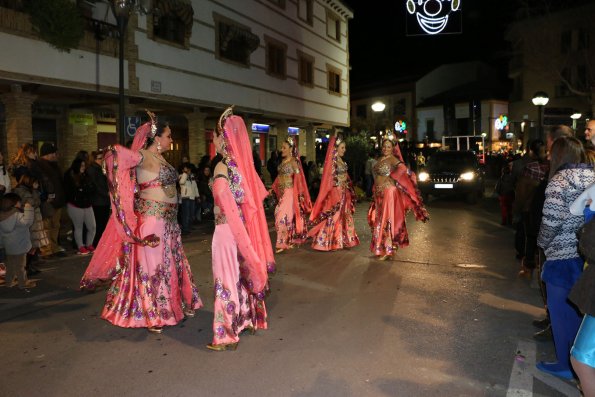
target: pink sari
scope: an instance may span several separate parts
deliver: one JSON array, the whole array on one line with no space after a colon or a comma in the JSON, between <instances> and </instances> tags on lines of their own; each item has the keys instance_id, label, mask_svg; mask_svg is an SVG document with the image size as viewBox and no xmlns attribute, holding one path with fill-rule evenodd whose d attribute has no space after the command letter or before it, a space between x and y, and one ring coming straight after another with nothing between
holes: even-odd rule
<instances>
[{"instance_id":1,"label":"pink sari","mask_svg":"<svg viewBox=\"0 0 595 397\"><path fill-rule=\"evenodd\" d=\"M344 184L338 184L337 169L336 137L332 137L329 142L325 162L320 191L310 216L310 230L307 237L313 237L312 248L322 251L330 251L359 245L359 239L356 232L353 217L356 199L349 177L345 170L340 170L345 173L346 180Z\"/></svg>"},{"instance_id":2,"label":"pink sari","mask_svg":"<svg viewBox=\"0 0 595 397\"><path fill-rule=\"evenodd\" d=\"M212 243L212 265L215 290L213 332L213 345L236 343L242 330L248 328L255 329L267 329L267 314L264 300L268 287L268 277L267 270L275 270L271 244L263 208L262 201L268 193L254 169L251 151L241 149L251 147L243 120L236 116L226 116L229 110L222 115L219 128L223 131L225 145L223 157L228 169L228 175L216 175L213 184L213 194L216 208L220 210L215 219L216 225Z\"/></svg>"},{"instance_id":3,"label":"pink sari","mask_svg":"<svg viewBox=\"0 0 595 397\"><path fill-rule=\"evenodd\" d=\"M372 234L372 240L370 246L371 252L378 256L393 255L399 247L405 247L409 245L409 240L405 220L407 212L413 211L416 220L426 222L429 216L423 204L420 193L417 187L415 174L408 169L403 162L398 145L395 144L394 154L400 162L391 172L389 177L393 180L379 186L374 185L374 199L368 211L368 221ZM379 161L376 166L381 166Z\"/></svg>"},{"instance_id":4,"label":"pink sari","mask_svg":"<svg viewBox=\"0 0 595 397\"><path fill-rule=\"evenodd\" d=\"M292 156L297 163L299 172L292 174L292 187L281 186L278 176L271 187L278 201L275 211L275 228L277 233L276 248L281 249L286 249L304 243L307 238L308 216L312 208L311 198L310 197L298 152L294 149ZM282 171L280 168L280 175Z\"/></svg>"},{"instance_id":5,"label":"pink sari","mask_svg":"<svg viewBox=\"0 0 595 397\"><path fill-rule=\"evenodd\" d=\"M177 204L135 198L136 181L135 168L143 158L137 150L143 146L150 128L150 123L146 123L137 130L132 150L119 146L109 148L105 161L112 201L112 215L89 265L81 281L81 288L93 289L99 284L110 282L106 302L100 316L115 325L128 328L149 327L159 327L176 324L184 318L184 309L199 309L202 305L198 292L194 284L189 264L182 247L179 226L176 219Z\"/></svg>"}]
</instances>

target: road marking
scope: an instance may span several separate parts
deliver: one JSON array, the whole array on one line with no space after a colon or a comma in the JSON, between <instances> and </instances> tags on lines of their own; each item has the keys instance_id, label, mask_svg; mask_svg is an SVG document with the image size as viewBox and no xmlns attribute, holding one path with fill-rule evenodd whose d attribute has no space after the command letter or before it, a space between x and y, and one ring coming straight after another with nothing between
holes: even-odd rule
<instances>
[{"instance_id":1,"label":"road marking","mask_svg":"<svg viewBox=\"0 0 595 397\"><path fill-rule=\"evenodd\" d=\"M533 397L533 375L529 370L535 366L536 349L534 343L527 341L519 341L512 369L507 393L507 397Z\"/></svg>"},{"instance_id":2,"label":"road marking","mask_svg":"<svg viewBox=\"0 0 595 397\"><path fill-rule=\"evenodd\" d=\"M574 386L554 376L544 373L540 371L535 368L533 372L534 377L538 379L552 388L569 397L580 397L580 393L578 389Z\"/></svg>"},{"instance_id":3,"label":"road marking","mask_svg":"<svg viewBox=\"0 0 595 397\"><path fill-rule=\"evenodd\" d=\"M536 363L536 346L535 342L529 341L519 341L510 378L507 397L533 397L533 379L536 378L551 388L554 389L568 397L580 397L580 393L576 387L554 376L541 372L535 367Z\"/></svg>"}]
</instances>

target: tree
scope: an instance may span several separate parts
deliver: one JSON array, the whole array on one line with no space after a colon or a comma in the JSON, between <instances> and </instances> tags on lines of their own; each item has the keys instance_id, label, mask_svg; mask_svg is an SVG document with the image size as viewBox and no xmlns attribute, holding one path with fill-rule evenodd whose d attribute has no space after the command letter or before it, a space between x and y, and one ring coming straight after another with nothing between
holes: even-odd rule
<instances>
[{"instance_id":1,"label":"tree","mask_svg":"<svg viewBox=\"0 0 595 397\"><path fill-rule=\"evenodd\" d=\"M360 133L346 137L345 141L347 150L344 156L346 161L349 165L353 180L354 183L357 183L364 173L365 163L372 148L370 141L365 132L364 133Z\"/></svg>"},{"instance_id":2,"label":"tree","mask_svg":"<svg viewBox=\"0 0 595 397\"><path fill-rule=\"evenodd\" d=\"M562 97L575 95L584 99L590 105L592 117L595 113L595 52L592 48L595 44L595 24L593 20L595 5L592 1L572 0L519 0L521 6L518 12L518 18L511 29L510 33L514 50L522 56L522 62L529 72L542 79L553 82L555 86L555 96Z\"/></svg>"}]
</instances>

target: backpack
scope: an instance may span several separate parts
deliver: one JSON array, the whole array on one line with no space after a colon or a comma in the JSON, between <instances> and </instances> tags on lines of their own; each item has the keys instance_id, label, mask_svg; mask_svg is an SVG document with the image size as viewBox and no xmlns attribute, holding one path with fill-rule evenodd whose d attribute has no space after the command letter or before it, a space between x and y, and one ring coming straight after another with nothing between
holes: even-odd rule
<instances>
[{"instance_id":1,"label":"backpack","mask_svg":"<svg viewBox=\"0 0 595 397\"><path fill-rule=\"evenodd\" d=\"M595 217L594 217L586 223L581 227L577 233L578 240L579 250L584 256L587 260L588 263L595 264Z\"/></svg>"}]
</instances>

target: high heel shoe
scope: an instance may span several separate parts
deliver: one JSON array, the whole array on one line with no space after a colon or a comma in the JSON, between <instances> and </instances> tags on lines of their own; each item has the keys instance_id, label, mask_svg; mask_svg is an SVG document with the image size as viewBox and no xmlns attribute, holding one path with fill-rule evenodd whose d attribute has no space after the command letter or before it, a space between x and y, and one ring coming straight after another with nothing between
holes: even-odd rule
<instances>
[{"instance_id":1,"label":"high heel shoe","mask_svg":"<svg viewBox=\"0 0 595 397\"><path fill-rule=\"evenodd\" d=\"M285 250L284 248L280 248L276 250L275 253L278 254L279 254L285 251Z\"/></svg>"},{"instance_id":2,"label":"high heel shoe","mask_svg":"<svg viewBox=\"0 0 595 397\"><path fill-rule=\"evenodd\" d=\"M250 334L251 335L255 335L256 331L256 328L252 326L247 326L249 327L245 327L241 332L249 332Z\"/></svg>"},{"instance_id":3,"label":"high heel shoe","mask_svg":"<svg viewBox=\"0 0 595 397\"><path fill-rule=\"evenodd\" d=\"M234 342L236 343L222 344L213 344L211 343L206 345L207 349L215 351L224 351L228 350L235 351L237 348L239 342Z\"/></svg>"},{"instance_id":4,"label":"high heel shoe","mask_svg":"<svg viewBox=\"0 0 595 397\"><path fill-rule=\"evenodd\" d=\"M184 309L184 316L188 318L192 318L195 317L195 310L191 309Z\"/></svg>"},{"instance_id":5,"label":"high heel shoe","mask_svg":"<svg viewBox=\"0 0 595 397\"><path fill-rule=\"evenodd\" d=\"M163 332L163 328L161 327L148 327L147 330L151 333L157 334L161 334Z\"/></svg>"},{"instance_id":6,"label":"high heel shoe","mask_svg":"<svg viewBox=\"0 0 595 397\"><path fill-rule=\"evenodd\" d=\"M392 255L383 255L378 258L380 261L384 261L388 260L392 258Z\"/></svg>"}]
</instances>

